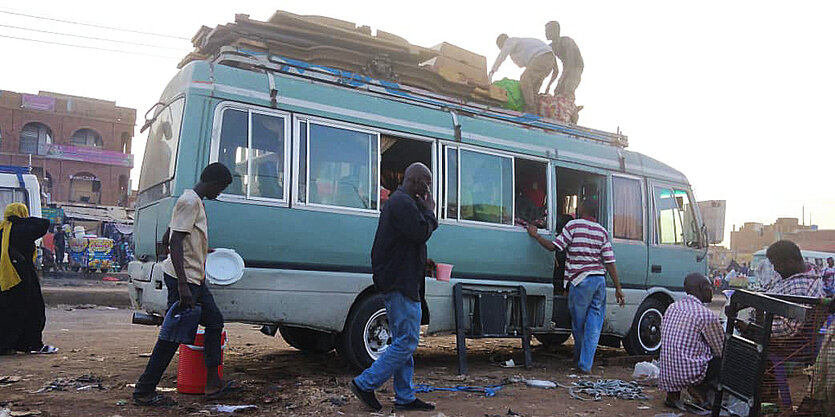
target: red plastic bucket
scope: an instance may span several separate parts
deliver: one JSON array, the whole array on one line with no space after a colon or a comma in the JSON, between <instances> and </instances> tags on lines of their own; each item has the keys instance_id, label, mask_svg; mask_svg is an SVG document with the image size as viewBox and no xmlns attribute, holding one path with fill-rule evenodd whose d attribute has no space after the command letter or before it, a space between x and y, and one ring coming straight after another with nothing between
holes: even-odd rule
<instances>
[{"instance_id":1,"label":"red plastic bucket","mask_svg":"<svg viewBox=\"0 0 835 417\"><path fill-rule=\"evenodd\" d=\"M198 329L193 345L189 345L181 344L179 348L179 354L177 378L177 389L179 393L190 394L204 394L205 390L207 371L204 359L204 329ZM221 362L218 368L219 377L223 376L223 351L225 350L227 337L224 329L221 335Z\"/></svg>"}]
</instances>

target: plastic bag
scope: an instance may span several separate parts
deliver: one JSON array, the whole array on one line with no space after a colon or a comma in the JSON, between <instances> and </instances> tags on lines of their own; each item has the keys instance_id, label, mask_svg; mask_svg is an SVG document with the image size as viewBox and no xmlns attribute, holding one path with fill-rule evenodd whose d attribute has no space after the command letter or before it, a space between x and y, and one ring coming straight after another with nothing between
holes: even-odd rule
<instances>
[{"instance_id":1,"label":"plastic bag","mask_svg":"<svg viewBox=\"0 0 835 417\"><path fill-rule=\"evenodd\" d=\"M657 379L659 375L660 370L654 360L653 363L647 362L640 362L636 364L632 377L636 379Z\"/></svg>"},{"instance_id":2,"label":"plastic bag","mask_svg":"<svg viewBox=\"0 0 835 417\"><path fill-rule=\"evenodd\" d=\"M508 109L523 112L525 107L525 103L520 84L521 81L505 78L492 84L507 91L507 101L504 106L504 107Z\"/></svg>"}]
</instances>

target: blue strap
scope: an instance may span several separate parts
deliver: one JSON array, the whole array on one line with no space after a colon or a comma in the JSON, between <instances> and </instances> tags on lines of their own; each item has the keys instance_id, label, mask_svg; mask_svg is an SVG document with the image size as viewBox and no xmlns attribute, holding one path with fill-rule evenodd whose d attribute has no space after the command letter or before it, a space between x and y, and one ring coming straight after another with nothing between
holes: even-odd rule
<instances>
[{"instance_id":1,"label":"blue strap","mask_svg":"<svg viewBox=\"0 0 835 417\"><path fill-rule=\"evenodd\" d=\"M417 393L426 393L436 391L463 392L484 393L486 397L494 397L498 391L502 389L504 385L502 384L483 386L465 386L459 385L459 386L444 388L446 387L435 387L425 384L418 384L414 387Z\"/></svg>"}]
</instances>

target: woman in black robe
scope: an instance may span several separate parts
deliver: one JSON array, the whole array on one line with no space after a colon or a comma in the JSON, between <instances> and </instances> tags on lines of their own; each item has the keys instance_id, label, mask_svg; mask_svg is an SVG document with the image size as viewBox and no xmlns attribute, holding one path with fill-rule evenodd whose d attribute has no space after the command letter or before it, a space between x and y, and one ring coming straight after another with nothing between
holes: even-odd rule
<instances>
[{"instance_id":1,"label":"woman in black robe","mask_svg":"<svg viewBox=\"0 0 835 417\"><path fill-rule=\"evenodd\" d=\"M19 202L7 205L0 228L0 292L0 354L12 354L16 352L49 353L57 352L57 348L42 343L42 332L46 322L44 301L34 263L36 253L35 241L45 235L50 225L49 220L29 216L27 207Z\"/></svg>"}]
</instances>

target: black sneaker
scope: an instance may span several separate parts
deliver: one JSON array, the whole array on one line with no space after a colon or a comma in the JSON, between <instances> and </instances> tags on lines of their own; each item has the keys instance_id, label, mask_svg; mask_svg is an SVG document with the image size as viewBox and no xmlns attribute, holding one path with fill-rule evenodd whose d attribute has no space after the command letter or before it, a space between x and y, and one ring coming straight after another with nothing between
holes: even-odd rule
<instances>
[{"instance_id":1,"label":"black sneaker","mask_svg":"<svg viewBox=\"0 0 835 417\"><path fill-rule=\"evenodd\" d=\"M435 409L435 404L427 403L417 398L413 402L405 404L396 404L395 408L398 410L411 411L431 411Z\"/></svg>"},{"instance_id":2,"label":"black sneaker","mask_svg":"<svg viewBox=\"0 0 835 417\"><path fill-rule=\"evenodd\" d=\"M383 407L376 397L374 391L365 391L360 389L352 379L349 383L349 388L359 400L369 408L375 411L380 411Z\"/></svg>"}]
</instances>

